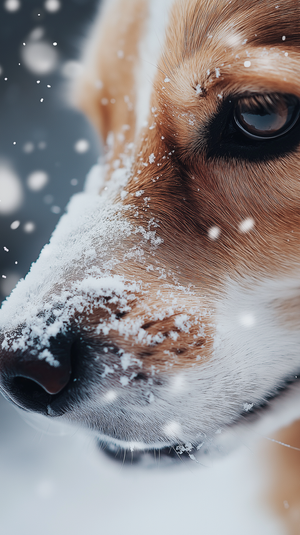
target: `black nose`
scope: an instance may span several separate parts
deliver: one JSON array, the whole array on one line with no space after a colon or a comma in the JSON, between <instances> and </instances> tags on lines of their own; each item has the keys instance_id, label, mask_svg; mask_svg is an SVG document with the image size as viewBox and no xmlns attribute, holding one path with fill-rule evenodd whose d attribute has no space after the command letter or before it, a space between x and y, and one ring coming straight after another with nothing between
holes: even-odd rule
<instances>
[{"instance_id":1,"label":"black nose","mask_svg":"<svg viewBox=\"0 0 300 535\"><path fill-rule=\"evenodd\" d=\"M25 409L48 414L51 401L66 388L70 381L72 371L71 366L72 338L68 335L64 335L60 333L54 338L50 338L48 346L38 350L33 347L25 350L1 349L1 342L0 345L0 389L6 397L18 405Z\"/></svg>"}]
</instances>

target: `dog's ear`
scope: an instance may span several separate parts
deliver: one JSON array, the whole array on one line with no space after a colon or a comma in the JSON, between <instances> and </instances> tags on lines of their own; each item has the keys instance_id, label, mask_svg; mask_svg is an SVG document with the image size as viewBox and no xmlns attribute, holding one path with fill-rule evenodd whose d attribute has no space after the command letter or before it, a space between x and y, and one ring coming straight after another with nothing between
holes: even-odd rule
<instances>
[{"instance_id":1,"label":"dog's ear","mask_svg":"<svg viewBox=\"0 0 300 535\"><path fill-rule=\"evenodd\" d=\"M139 44L147 17L147 2L119 0L108 0L104 5L91 33L83 54L82 71L76 82L73 92L73 101L88 117L96 128L105 142L110 131L119 135L123 142L133 137L135 125L136 74L139 57Z\"/></svg>"}]
</instances>

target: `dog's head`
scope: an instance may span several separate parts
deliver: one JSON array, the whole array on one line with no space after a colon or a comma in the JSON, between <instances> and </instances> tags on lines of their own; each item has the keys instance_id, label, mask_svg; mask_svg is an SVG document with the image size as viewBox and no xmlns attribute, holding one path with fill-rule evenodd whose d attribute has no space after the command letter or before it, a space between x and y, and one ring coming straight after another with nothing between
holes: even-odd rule
<instances>
[{"instance_id":1,"label":"dog's head","mask_svg":"<svg viewBox=\"0 0 300 535\"><path fill-rule=\"evenodd\" d=\"M80 422L97 431L100 437L125 447L158 448L174 444L199 444L264 406L297 379L300 368L299 352L300 272L300 54L299 5L289 0L276 5L266 1L210 1L146 2L136 0L129 5L121 1L105 8L99 42L98 22L87 53L86 70L80 85L80 102L107 140L107 156L104 164L92 171L86 192L75 196L50 241L24 281L20 282L1 310L1 388L6 396L25 409Z\"/></svg>"}]
</instances>

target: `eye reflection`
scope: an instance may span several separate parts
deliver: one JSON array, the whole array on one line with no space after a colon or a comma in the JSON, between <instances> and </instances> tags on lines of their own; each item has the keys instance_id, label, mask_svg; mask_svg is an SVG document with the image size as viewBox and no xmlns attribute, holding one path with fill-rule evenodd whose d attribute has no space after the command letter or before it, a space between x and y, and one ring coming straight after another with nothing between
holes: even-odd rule
<instances>
[{"instance_id":1,"label":"eye reflection","mask_svg":"<svg viewBox=\"0 0 300 535\"><path fill-rule=\"evenodd\" d=\"M297 98L292 95L271 94L267 95L261 95L257 94L249 97L243 97L237 101L234 111L234 118L237 128L246 136L253 139L272 139L281 136L290 130L295 124L299 117L299 102Z\"/></svg>"}]
</instances>

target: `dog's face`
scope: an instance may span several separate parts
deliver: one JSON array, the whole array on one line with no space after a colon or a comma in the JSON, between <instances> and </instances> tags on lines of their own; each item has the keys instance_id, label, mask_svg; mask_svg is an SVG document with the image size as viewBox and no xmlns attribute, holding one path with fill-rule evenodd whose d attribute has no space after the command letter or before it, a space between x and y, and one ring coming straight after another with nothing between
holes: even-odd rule
<instances>
[{"instance_id":1,"label":"dog's face","mask_svg":"<svg viewBox=\"0 0 300 535\"><path fill-rule=\"evenodd\" d=\"M296 382L300 371L300 113L299 33L294 30L294 21L299 19L299 7L289 0L276 6L267 2L166 1L164 8L154 1L149 6L137 0L126 7L125 30L119 40L114 37L109 7L104 17L102 37L108 47L107 58L97 58L104 51L95 52L81 85L81 104L93 118L105 139L108 136L107 161L89 178L102 193L95 195L92 187L71 201L68 214L63 217L48 245L24 281L21 282L1 310L1 388L6 396L26 409L63 417L95 429L100 437L124 447L157 448L167 445L190 443L197 446L225 427L244 421L246 415L267 404L292 382ZM138 86L136 77L137 59L141 53L138 43L145 30L144 25L167 7L169 12L167 25L158 24L163 38L151 84ZM138 76L147 78L143 63Z\"/></svg>"}]
</instances>

